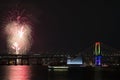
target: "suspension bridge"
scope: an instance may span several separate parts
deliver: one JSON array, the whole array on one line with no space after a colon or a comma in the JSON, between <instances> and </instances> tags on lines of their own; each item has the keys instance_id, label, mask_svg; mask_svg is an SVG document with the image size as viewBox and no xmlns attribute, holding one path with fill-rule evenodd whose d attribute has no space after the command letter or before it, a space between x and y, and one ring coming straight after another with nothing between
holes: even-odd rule
<instances>
[{"instance_id":1,"label":"suspension bridge","mask_svg":"<svg viewBox=\"0 0 120 80\"><path fill-rule=\"evenodd\" d=\"M54 65L56 66L61 65L59 66L64 65L74 65L91 66L114 66L112 65L119 66L120 64L120 51L104 44L100 42L96 42L90 46L86 49L82 51L79 51L79 53L70 52L58 51L54 51L42 53L25 54L19 55L9 54L5 53L7 54L0 54L0 64L3 65L48 65L46 66L50 65Z\"/></svg>"}]
</instances>

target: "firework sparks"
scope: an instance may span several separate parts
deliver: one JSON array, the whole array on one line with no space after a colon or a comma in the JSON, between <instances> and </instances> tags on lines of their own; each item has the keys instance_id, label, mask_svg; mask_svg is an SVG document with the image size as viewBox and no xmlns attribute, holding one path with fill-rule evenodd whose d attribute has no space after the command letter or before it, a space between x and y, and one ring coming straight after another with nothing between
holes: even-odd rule
<instances>
[{"instance_id":1,"label":"firework sparks","mask_svg":"<svg viewBox=\"0 0 120 80\"><path fill-rule=\"evenodd\" d=\"M31 44L31 26L28 24L24 22L22 23L21 24L20 17L19 15L16 19L17 20L15 20L8 22L6 26L5 27L5 31L7 35L7 40L9 51L9 53L18 54L23 54L27 52L30 48Z\"/></svg>"}]
</instances>

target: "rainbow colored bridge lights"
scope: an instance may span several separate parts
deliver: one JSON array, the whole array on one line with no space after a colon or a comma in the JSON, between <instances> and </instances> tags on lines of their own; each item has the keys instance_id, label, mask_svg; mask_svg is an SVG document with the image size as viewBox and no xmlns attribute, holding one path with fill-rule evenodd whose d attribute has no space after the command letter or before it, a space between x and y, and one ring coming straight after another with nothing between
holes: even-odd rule
<instances>
[{"instance_id":1,"label":"rainbow colored bridge lights","mask_svg":"<svg viewBox=\"0 0 120 80\"><path fill-rule=\"evenodd\" d=\"M100 42L96 42L95 45L95 55L100 55Z\"/></svg>"},{"instance_id":2,"label":"rainbow colored bridge lights","mask_svg":"<svg viewBox=\"0 0 120 80\"><path fill-rule=\"evenodd\" d=\"M101 57L102 59L100 47L100 42L96 42L95 45L95 65L101 65Z\"/></svg>"}]
</instances>

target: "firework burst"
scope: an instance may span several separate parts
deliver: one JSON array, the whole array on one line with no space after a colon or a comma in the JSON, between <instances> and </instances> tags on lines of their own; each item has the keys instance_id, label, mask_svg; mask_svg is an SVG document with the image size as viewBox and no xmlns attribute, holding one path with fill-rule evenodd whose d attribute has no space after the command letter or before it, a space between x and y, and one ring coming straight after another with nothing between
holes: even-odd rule
<instances>
[{"instance_id":1,"label":"firework burst","mask_svg":"<svg viewBox=\"0 0 120 80\"><path fill-rule=\"evenodd\" d=\"M24 16L19 14L15 14L16 12L13 14L13 12L11 16L10 14L10 18L9 16L6 24L5 27L5 32L7 35L7 44L9 52L9 53L16 54L24 54L28 52L31 46L31 37L32 39L31 34L31 27L29 23L28 22L26 17L22 17ZM17 13L19 13L18 11Z\"/></svg>"}]
</instances>

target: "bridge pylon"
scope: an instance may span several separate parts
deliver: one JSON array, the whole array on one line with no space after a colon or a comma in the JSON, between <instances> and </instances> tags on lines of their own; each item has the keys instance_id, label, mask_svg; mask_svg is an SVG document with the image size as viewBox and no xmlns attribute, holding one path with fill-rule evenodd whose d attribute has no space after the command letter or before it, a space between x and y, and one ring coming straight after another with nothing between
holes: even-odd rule
<instances>
[{"instance_id":1,"label":"bridge pylon","mask_svg":"<svg viewBox=\"0 0 120 80\"><path fill-rule=\"evenodd\" d=\"M102 59L101 52L101 43L100 42L96 42L95 45L94 53L95 57L95 64L96 66L100 66L101 64L101 57Z\"/></svg>"}]
</instances>

